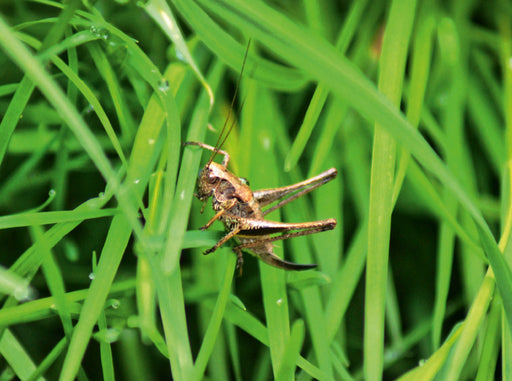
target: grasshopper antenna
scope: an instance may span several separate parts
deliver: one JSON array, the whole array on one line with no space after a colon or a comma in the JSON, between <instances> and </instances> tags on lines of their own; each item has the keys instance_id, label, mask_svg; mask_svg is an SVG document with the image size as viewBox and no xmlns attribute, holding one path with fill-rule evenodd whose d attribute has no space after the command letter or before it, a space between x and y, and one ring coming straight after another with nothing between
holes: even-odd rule
<instances>
[{"instance_id":1,"label":"grasshopper antenna","mask_svg":"<svg viewBox=\"0 0 512 381\"><path fill-rule=\"evenodd\" d=\"M214 147L215 149L209 159L208 164L212 162L219 151L229 136L236 122L233 120L228 128L226 129L229 120L231 116L235 101L237 97L239 89L245 66L248 55L249 50L251 43L251 39L249 39L243 60L240 74L238 78L235 90L227 116L217 141ZM239 108L239 113L242 108L245 102L245 98L244 100Z\"/></svg>"}]
</instances>

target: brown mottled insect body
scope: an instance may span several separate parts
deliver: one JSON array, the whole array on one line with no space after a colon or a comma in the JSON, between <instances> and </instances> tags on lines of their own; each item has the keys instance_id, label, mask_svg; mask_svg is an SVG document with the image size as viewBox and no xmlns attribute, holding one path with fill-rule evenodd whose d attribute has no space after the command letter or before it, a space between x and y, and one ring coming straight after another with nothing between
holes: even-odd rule
<instances>
[{"instance_id":1,"label":"brown mottled insect body","mask_svg":"<svg viewBox=\"0 0 512 381\"><path fill-rule=\"evenodd\" d=\"M224 156L222 164L214 163L212 157L201 171L197 183L197 197L204 202L212 196L212 206L216 213L201 230L208 229L218 218L224 225L229 232L204 254L211 253L235 236L240 244L233 249L237 255L238 259L237 267L241 270L243 261L242 250L246 250L270 265L289 270L303 270L316 267L316 264L297 264L283 260L274 254L272 242L333 229L336 225L336 220L332 218L319 221L300 223L286 223L269 221L264 219L266 214L313 190L336 177L337 173L336 169L332 168L315 177L296 184L280 188L268 189L252 192L245 179L238 177L227 169L229 158L228 153L208 145L196 142L187 142L186 145L196 145ZM264 211L261 208L275 202L278 203Z\"/></svg>"}]
</instances>

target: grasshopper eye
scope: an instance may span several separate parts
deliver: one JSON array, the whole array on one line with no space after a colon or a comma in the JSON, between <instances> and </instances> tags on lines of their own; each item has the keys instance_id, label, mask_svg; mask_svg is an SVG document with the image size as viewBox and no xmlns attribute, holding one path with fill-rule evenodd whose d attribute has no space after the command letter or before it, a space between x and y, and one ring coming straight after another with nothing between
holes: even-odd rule
<instances>
[{"instance_id":1,"label":"grasshopper eye","mask_svg":"<svg viewBox=\"0 0 512 381\"><path fill-rule=\"evenodd\" d=\"M218 180L219 179L218 177L213 175L213 171L212 171L208 169L206 174L206 178L207 182L211 184L215 184Z\"/></svg>"},{"instance_id":2,"label":"grasshopper eye","mask_svg":"<svg viewBox=\"0 0 512 381\"><path fill-rule=\"evenodd\" d=\"M208 167L204 167L206 168L201 169L198 176L198 182L205 182L210 184L214 184L218 181L218 177L213 175L213 171L211 171Z\"/></svg>"},{"instance_id":3,"label":"grasshopper eye","mask_svg":"<svg viewBox=\"0 0 512 381\"><path fill-rule=\"evenodd\" d=\"M240 180L242 184L249 186L250 185L249 180L243 177L239 177L239 181Z\"/></svg>"}]
</instances>

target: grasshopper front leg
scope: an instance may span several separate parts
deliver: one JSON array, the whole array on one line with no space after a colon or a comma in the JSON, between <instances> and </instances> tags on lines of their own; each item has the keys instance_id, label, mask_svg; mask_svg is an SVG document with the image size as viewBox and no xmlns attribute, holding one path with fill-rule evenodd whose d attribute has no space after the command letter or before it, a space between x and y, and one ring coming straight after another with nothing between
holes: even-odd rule
<instances>
[{"instance_id":1,"label":"grasshopper front leg","mask_svg":"<svg viewBox=\"0 0 512 381\"><path fill-rule=\"evenodd\" d=\"M236 199L230 199L223 208L212 217L204 226L199 229L201 230L205 230L209 228L212 224L224 214L230 210L235 204L236 206Z\"/></svg>"},{"instance_id":2,"label":"grasshopper front leg","mask_svg":"<svg viewBox=\"0 0 512 381\"><path fill-rule=\"evenodd\" d=\"M204 252L203 254L206 255L211 253L215 251L230 239L234 237L235 235L239 233L240 229L239 227L236 227L230 231L223 237L212 247Z\"/></svg>"}]
</instances>

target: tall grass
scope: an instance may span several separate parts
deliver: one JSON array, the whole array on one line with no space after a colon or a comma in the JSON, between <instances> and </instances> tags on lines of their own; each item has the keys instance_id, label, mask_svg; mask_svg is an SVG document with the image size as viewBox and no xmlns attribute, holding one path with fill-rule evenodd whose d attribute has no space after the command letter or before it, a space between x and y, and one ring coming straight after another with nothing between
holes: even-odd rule
<instances>
[{"instance_id":1,"label":"tall grass","mask_svg":"<svg viewBox=\"0 0 512 381\"><path fill-rule=\"evenodd\" d=\"M0 124L0 266L0 379L125 380L310 380L451 380L511 378L512 274L510 267L510 168L512 117L512 7L505 2L486 3L455 1L443 4L398 0L389 3L271 2L233 0L150 0L141 4L69 0L65 4L48 0L0 4L0 104L2 118ZM223 148L231 154L230 171L249 179L253 190L292 184L334 166L340 172L336 179L268 216L275 221L310 221L333 217L339 221L336 230L276 243L275 253L297 263L318 263L318 270L285 273L246 254L242 278L235 275L236 258L229 243L209 256L200 255L223 235L220 222L205 232L198 230L214 215L207 203L204 216L194 194L197 173L208 157L198 147L181 145L187 140L214 144L226 119L249 38L251 43L234 110L235 127Z\"/></svg>"}]
</instances>

